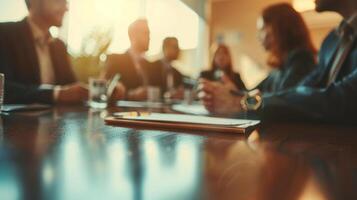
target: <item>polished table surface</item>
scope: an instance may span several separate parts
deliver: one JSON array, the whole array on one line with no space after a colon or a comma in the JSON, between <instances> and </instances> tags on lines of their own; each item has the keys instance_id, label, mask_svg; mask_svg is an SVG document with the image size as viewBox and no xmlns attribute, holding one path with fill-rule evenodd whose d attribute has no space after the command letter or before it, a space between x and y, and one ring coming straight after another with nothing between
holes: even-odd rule
<instances>
[{"instance_id":1,"label":"polished table surface","mask_svg":"<svg viewBox=\"0 0 357 200\"><path fill-rule=\"evenodd\" d=\"M289 123L263 123L257 130L245 135L198 132L194 133L138 129L106 126L103 118L115 110L100 111L82 107L57 107L50 110L38 112L15 113L8 115L2 114L0 120L0 199L8 200L15 199L97 199L152 200L231 199L254 200L267 199L271 200L288 199L357 199L357 127L351 127L317 124Z\"/></svg>"}]
</instances>

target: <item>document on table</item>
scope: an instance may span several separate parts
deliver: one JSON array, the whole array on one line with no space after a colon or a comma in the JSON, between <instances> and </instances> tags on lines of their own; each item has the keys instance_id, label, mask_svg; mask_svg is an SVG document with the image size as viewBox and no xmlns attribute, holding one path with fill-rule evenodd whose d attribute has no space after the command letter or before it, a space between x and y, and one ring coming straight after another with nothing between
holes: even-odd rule
<instances>
[{"instance_id":1,"label":"document on table","mask_svg":"<svg viewBox=\"0 0 357 200\"><path fill-rule=\"evenodd\" d=\"M180 114L153 113L145 112L125 112L123 113L114 113L113 116L106 118L105 120L107 124L117 126L136 126L134 127L142 126L146 128L165 128L185 130L206 131L226 132L243 133L249 129L257 126L261 122L256 120L249 120L237 119L223 118L203 116Z\"/></svg>"},{"instance_id":2,"label":"document on table","mask_svg":"<svg viewBox=\"0 0 357 200\"><path fill-rule=\"evenodd\" d=\"M118 101L117 104L117 106L125 108L125 107L132 108L161 108L165 105L161 102L154 102L138 101Z\"/></svg>"},{"instance_id":3,"label":"document on table","mask_svg":"<svg viewBox=\"0 0 357 200\"><path fill-rule=\"evenodd\" d=\"M209 115L209 113L207 109L201 104L174 104L176 105L172 105L171 109L178 112L187 114L200 115Z\"/></svg>"}]
</instances>

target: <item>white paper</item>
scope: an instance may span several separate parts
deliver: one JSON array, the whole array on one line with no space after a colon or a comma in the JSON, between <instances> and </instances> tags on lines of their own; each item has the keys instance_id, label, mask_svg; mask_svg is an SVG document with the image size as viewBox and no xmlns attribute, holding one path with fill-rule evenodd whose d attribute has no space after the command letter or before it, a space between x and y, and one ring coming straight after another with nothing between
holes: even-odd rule
<instances>
[{"instance_id":1,"label":"white paper","mask_svg":"<svg viewBox=\"0 0 357 200\"><path fill-rule=\"evenodd\" d=\"M209 115L209 112L203 105L199 104L194 104L190 105L186 104L176 104L172 106L172 110L179 112L188 114L201 115Z\"/></svg>"},{"instance_id":2,"label":"white paper","mask_svg":"<svg viewBox=\"0 0 357 200\"><path fill-rule=\"evenodd\" d=\"M140 120L148 121L163 122L179 123L198 124L204 125L225 126L233 126L252 125L260 123L258 122L260 121L252 120L233 119L227 118L210 117L204 116L191 115L181 114L173 114L153 113L145 113L142 115L137 116L133 115L127 115L123 114L121 118L125 119ZM120 112L115 115L120 116Z\"/></svg>"}]
</instances>

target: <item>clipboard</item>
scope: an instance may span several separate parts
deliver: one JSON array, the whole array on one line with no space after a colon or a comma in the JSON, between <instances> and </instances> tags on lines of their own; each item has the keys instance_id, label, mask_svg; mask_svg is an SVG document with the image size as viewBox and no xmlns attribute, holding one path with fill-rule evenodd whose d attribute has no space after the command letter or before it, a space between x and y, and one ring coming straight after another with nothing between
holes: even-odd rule
<instances>
[{"instance_id":1,"label":"clipboard","mask_svg":"<svg viewBox=\"0 0 357 200\"><path fill-rule=\"evenodd\" d=\"M107 125L131 128L135 128L161 130L165 129L166 130L191 131L198 131L226 133L238 133L243 134L251 131L255 129L261 122L257 120L246 120L238 119L222 118L203 116L180 114L151 113L151 112L123 112L119 113L115 113L111 116L104 119Z\"/></svg>"}]
</instances>

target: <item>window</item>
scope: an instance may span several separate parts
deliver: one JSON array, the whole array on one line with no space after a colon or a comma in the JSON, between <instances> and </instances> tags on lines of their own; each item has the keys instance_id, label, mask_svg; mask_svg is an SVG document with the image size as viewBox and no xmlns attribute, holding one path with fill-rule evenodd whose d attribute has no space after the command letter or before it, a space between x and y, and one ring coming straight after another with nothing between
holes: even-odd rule
<instances>
[{"instance_id":1,"label":"window","mask_svg":"<svg viewBox=\"0 0 357 200\"><path fill-rule=\"evenodd\" d=\"M108 50L109 53L120 53L125 51L130 45L127 32L128 26L137 18L144 17L148 19L151 34L150 49L147 54L152 57L159 55L161 51L162 40L166 37L173 36L179 38L180 46L184 51L181 65L186 67L183 71L189 74L196 74L205 63L207 56L205 56L208 49L208 40L207 25L204 20L187 6L179 0L76 0L68 0L69 10L64 19L63 27L59 30L52 28L51 32L54 36L58 36L66 42L68 46L69 53L75 57L80 56L86 49L89 52L96 47L86 40L92 34L97 32L105 35L112 39L111 44ZM7 0L0 2L0 21L16 21L20 20L28 14L24 0Z\"/></svg>"},{"instance_id":2,"label":"window","mask_svg":"<svg viewBox=\"0 0 357 200\"><path fill-rule=\"evenodd\" d=\"M158 54L161 50L161 43L164 38L168 36L174 36L178 38L182 49L192 49L197 48L200 17L179 0L91 0L71 0L70 4L68 34L68 44L71 51L75 53L79 51L81 47L83 39L92 31L98 29L103 29L112 32L113 41L109 51L117 53L125 51L129 46L129 40L127 34L127 28L136 18L144 17L148 19L151 32L151 37L149 54Z\"/></svg>"},{"instance_id":3,"label":"window","mask_svg":"<svg viewBox=\"0 0 357 200\"><path fill-rule=\"evenodd\" d=\"M24 2L24 0L7 0L3 1L4 0L0 1L0 22L13 21L18 21L22 19L26 16L28 12L26 6Z\"/></svg>"}]
</instances>

